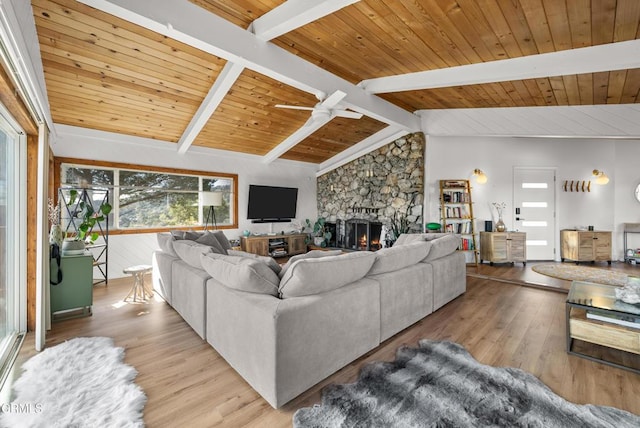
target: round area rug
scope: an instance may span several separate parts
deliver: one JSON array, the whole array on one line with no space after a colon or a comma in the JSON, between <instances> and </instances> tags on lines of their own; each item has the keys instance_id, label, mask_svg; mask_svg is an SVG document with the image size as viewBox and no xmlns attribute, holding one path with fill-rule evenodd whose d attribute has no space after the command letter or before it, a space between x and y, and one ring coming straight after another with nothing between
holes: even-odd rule
<instances>
[{"instance_id":1,"label":"round area rug","mask_svg":"<svg viewBox=\"0 0 640 428\"><path fill-rule=\"evenodd\" d=\"M576 280L579 281L584 281L616 286L622 286L626 285L628 275L623 273L605 269L560 263L551 263L547 264L541 264L532 266L532 270L543 275L570 281Z\"/></svg>"}]
</instances>

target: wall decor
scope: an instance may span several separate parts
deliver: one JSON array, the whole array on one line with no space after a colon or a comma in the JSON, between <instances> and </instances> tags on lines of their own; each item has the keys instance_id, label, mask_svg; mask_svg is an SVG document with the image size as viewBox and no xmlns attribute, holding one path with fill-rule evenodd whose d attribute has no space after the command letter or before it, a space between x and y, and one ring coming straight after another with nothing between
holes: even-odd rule
<instances>
[{"instance_id":1,"label":"wall decor","mask_svg":"<svg viewBox=\"0 0 640 428\"><path fill-rule=\"evenodd\" d=\"M562 187L564 192L590 192L591 185L591 181L579 180L564 180Z\"/></svg>"}]
</instances>

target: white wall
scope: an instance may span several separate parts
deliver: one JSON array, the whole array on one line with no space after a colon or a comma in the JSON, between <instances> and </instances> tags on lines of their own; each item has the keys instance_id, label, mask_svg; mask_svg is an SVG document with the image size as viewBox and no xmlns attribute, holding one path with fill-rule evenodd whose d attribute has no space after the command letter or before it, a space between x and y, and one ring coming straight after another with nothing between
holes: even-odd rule
<instances>
[{"instance_id":1,"label":"white wall","mask_svg":"<svg viewBox=\"0 0 640 428\"><path fill-rule=\"evenodd\" d=\"M122 162L142 165L238 174L238 206L239 228L223 230L228 239L239 238L243 230L247 229L253 232L285 231L293 229L293 223L253 224L247 219L248 184L256 184L293 187L298 187L297 221L303 222L305 218L313 219L317 217L315 165L301 162L278 160L269 165L263 164L257 156L239 155L193 147L185 155L178 155L175 144L117 134L60 125L56 125L58 138L52 145L55 156L98 160L112 162ZM108 277L115 278L125 276L121 269L136 264L150 264L152 251L157 247L155 234L110 235Z\"/></svg>"},{"instance_id":2,"label":"white wall","mask_svg":"<svg viewBox=\"0 0 640 428\"><path fill-rule=\"evenodd\" d=\"M439 195L437 184L440 179L470 178L473 170L480 167L487 175L489 180L485 185L473 184L474 215L478 219L477 230L484 230L484 220L495 219L495 209L491 206L491 202L507 202L504 219L509 229L513 229L513 167L551 167L556 169L557 229L594 225L597 230L613 230L613 259L623 259L621 227L623 222L640 222L640 204L633 199L633 190L640 181L640 140L488 137L443 137L429 136L427 140L425 163L425 221L439 221L438 201ZM560 189L563 180L592 180L591 192L565 192ZM604 170L610 178L609 184L604 186L595 185L590 172L594 169ZM559 232L556 243L556 254L559 261Z\"/></svg>"}]
</instances>

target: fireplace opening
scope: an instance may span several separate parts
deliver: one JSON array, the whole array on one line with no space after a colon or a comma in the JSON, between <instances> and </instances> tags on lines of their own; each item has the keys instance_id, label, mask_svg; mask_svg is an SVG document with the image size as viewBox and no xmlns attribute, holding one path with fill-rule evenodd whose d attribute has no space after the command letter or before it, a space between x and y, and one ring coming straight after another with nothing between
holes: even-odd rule
<instances>
[{"instance_id":1,"label":"fireplace opening","mask_svg":"<svg viewBox=\"0 0 640 428\"><path fill-rule=\"evenodd\" d=\"M345 248L361 251L367 251L365 250L375 251L381 248L380 238L382 230L382 223L361 219L346 220L345 235Z\"/></svg>"}]
</instances>

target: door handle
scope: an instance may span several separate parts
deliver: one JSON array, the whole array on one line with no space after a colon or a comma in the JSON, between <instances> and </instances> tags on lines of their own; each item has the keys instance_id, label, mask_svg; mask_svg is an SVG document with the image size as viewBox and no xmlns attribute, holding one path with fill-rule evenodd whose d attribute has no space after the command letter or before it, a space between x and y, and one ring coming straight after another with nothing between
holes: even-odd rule
<instances>
[{"instance_id":1,"label":"door handle","mask_svg":"<svg viewBox=\"0 0 640 428\"><path fill-rule=\"evenodd\" d=\"M516 217L516 221L526 220L524 218Z\"/></svg>"}]
</instances>

